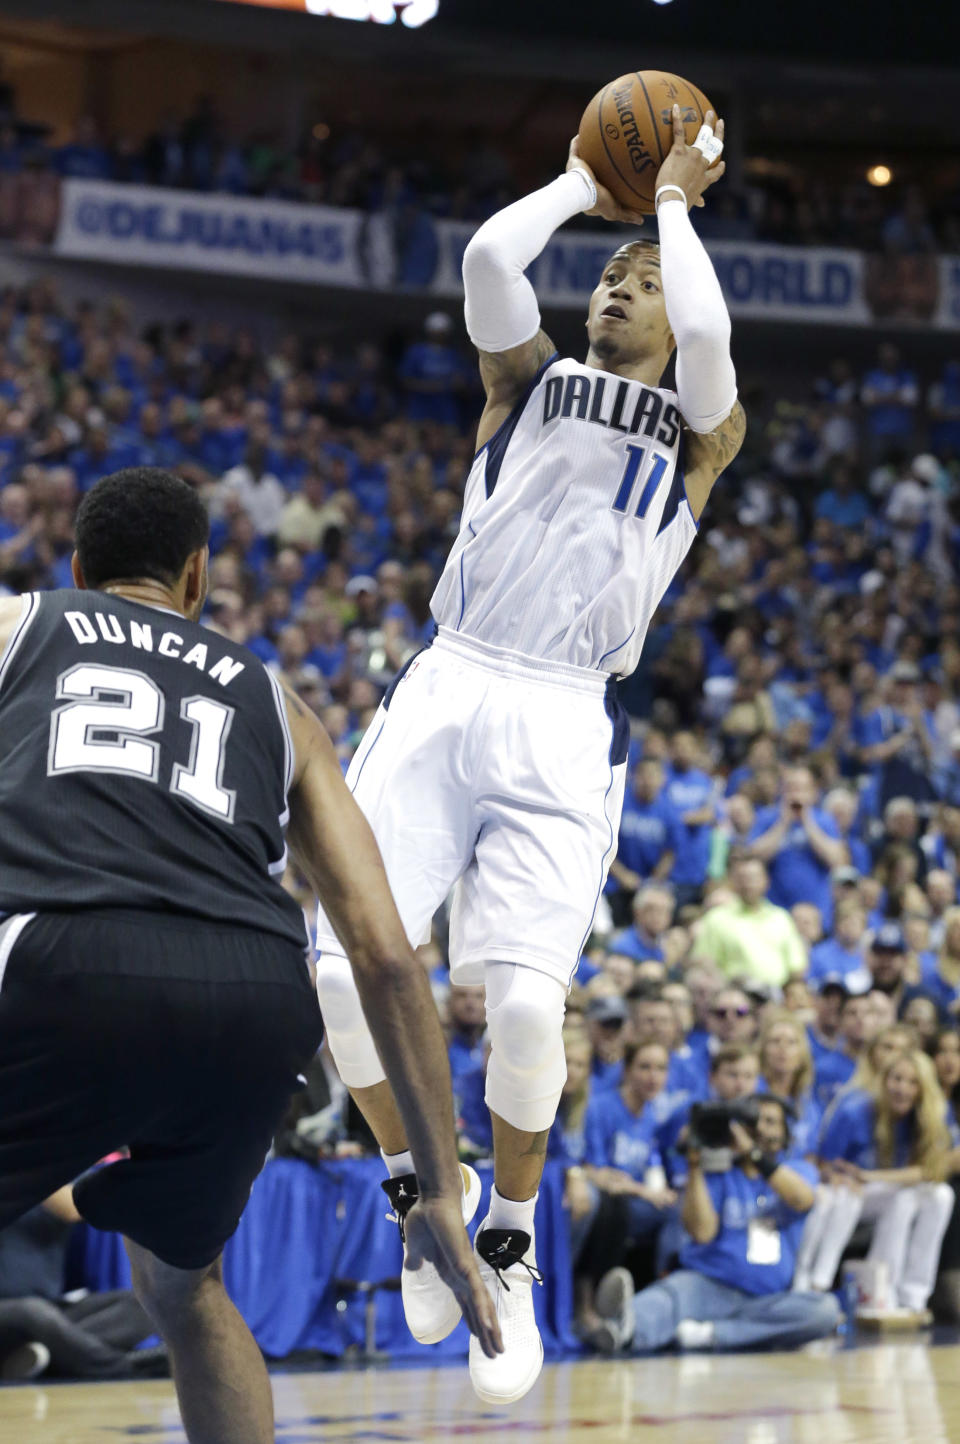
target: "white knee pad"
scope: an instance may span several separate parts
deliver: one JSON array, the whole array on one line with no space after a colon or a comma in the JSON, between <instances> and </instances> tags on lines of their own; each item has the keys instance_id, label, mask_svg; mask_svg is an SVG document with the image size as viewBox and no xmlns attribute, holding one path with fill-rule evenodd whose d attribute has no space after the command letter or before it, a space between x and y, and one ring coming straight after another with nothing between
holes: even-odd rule
<instances>
[{"instance_id":1,"label":"white knee pad","mask_svg":"<svg viewBox=\"0 0 960 1444\"><path fill-rule=\"evenodd\" d=\"M317 990L327 1038L342 1081L350 1088L366 1088L385 1081L385 1075L363 1012L350 965L345 956L324 951L317 958Z\"/></svg>"},{"instance_id":2,"label":"white knee pad","mask_svg":"<svg viewBox=\"0 0 960 1444\"><path fill-rule=\"evenodd\" d=\"M566 1076L566 1067L562 1036L566 993L562 985L547 974L517 963L495 962L485 968L486 1012L491 1048L486 1081L486 1101L489 1109L517 1130L538 1133L552 1126Z\"/></svg>"}]
</instances>

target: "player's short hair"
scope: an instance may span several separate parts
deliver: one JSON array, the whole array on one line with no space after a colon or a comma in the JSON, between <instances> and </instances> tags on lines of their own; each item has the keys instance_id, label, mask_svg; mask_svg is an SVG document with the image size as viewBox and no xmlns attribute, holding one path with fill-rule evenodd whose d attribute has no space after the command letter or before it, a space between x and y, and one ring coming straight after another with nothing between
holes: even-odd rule
<instances>
[{"instance_id":1,"label":"player's short hair","mask_svg":"<svg viewBox=\"0 0 960 1444\"><path fill-rule=\"evenodd\" d=\"M110 581L154 580L169 586L179 578L190 555L205 546L210 536L207 509L196 492L186 481L161 468L133 467L105 476L87 493L77 512L75 535L79 563L87 586L97 588Z\"/></svg>"},{"instance_id":2,"label":"player's short hair","mask_svg":"<svg viewBox=\"0 0 960 1444\"><path fill-rule=\"evenodd\" d=\"M624 244L615 251L607 262L607 266L618 256L624 255L634 260L648 260L660 265L660 246L658 242L646 239L638 239Z\"/></svg>"}]
</instances>

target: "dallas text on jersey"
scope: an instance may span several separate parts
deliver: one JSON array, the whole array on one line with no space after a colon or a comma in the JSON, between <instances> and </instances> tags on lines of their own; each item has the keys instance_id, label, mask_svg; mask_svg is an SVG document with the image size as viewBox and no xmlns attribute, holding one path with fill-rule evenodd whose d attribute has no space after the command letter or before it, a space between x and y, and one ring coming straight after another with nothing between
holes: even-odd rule
<instances>
[{"instance_id":1,"label":"dallas text on jersey","mask_svg":"<svg viewBox=\"0 0 960 1444\"><path fill-rule=\"evenodd\" d=\"M585 420L628 435L642 433L672 448L682 427L682 419L676 406L668 402L656 391L642 388L628 423L623 416L632 383L624 379L620 380L610 402L608 413L604 415L604 398L608 377L576 373L566 376L554 376L548 380L544 389L543 425L559 417Z\"/></svg>"}]
</instances>

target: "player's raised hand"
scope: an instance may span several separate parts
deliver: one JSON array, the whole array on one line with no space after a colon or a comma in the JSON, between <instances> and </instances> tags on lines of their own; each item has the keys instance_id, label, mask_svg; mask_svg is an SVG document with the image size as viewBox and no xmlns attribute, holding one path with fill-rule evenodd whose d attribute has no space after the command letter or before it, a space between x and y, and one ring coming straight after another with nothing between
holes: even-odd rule
<instances>
[{"instance_id":1,"label":"player's raised hand","mask_svg":"<svg viewBox=\"0 0 960 1444\"><path fill-rule=\"evenodd\" d=\"M609 190L600 184L591 168L581 158L579 152L579 137L575 135L570 144L568 158L565 170L581 169L593 180L597 194L597 204L585 214L600 216L609 221L621 224L644 225L644 213L624 207L617 201Z\"/></svg>"},{"instance_id":2,"label":"player's raised hand","mask_svg":"<svg viewBox=\"0 0 960 1444\"><path fill-rule=\"evenodd\" d=\"M406 1255L404 1267L416 1269L426 1260L434 1265L443 1281L455 1295L469 1329L478 1339L485 1354L492 1359L504 1348L493 1299L481 1279L474 1254L464 1227L461 1200L456 1198L421 1196L404 1220Z\"/></svg>"},{"instance_id":3,"label":"player's raised hand","mask_svg":"<svg viewBox=\"0 0 960 1444\"><path fill-rule=\"evenodd\" d=\"M725 162L710 154L710 140L723 144L725 123L712 110L707 112L704 123L697 141L706 144L706 154L699 143L687 144L680 106L674 105L672 110L673 144L659 171L656 182L656 188L666 185L676 185L685 195L688 208L704 205L703 193L725 174Z\"/></svg>"}]
</instances>

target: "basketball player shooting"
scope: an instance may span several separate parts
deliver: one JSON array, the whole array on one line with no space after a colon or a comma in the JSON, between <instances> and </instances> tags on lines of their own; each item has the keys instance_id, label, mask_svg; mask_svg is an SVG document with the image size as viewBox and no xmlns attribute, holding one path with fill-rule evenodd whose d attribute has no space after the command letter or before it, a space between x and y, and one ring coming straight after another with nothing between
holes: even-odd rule
<instances>
[{"instance_id":1,"label":"basketball player shooting","mask_svg":"<svg viewBox=\"0 0 960 1444\"><path fill-rule=\"evenodd\" d=\"M538 303L524 272L561 224L582 212L620 223L639 220L600 186L572 143L565 175L493 216L473 237L464 255L465 315L487 396L458 535L431 602L438 637L392 685L351 766L348 781L380 844L392 889L411 942L424 940L436 909L454 887L450 934L451 980L484 984L491 1051L485 1085L494 1133L495 1189L474 1245L502 1327L505 1351L490 1358L471 1339L469 1372L483 1400L499 1404L523 1397L541 1372L542 1348L533 1309L535 1201L566 1068L561 1033L567 991L589 932L617 838L626 771L628 723L615 695L616 678L634 671L654 611L694 540L710 489L742 444L745 423L729 349L730 321L712 265L687 216L720 175L723 126L711 112L692 147L673 108L673 143L656 180L660 245L636 240L615 251L590 298L586 363L560 357L540 326ZM318 929L320 1001L338 1068L378 1138L390 1177L384 1184L401 1224L418 1191L408 1140L364 1018L347 960L322 912ZM402 1274L405 1316L416 1339L430 1343L449 1335L461 1316L456 1299L431 1268ZM464 1217L469 1221L479 1202L479 1179L464 1168ZM677 391L659 384L675 347Z\"/></svg>"}]
</instances>

